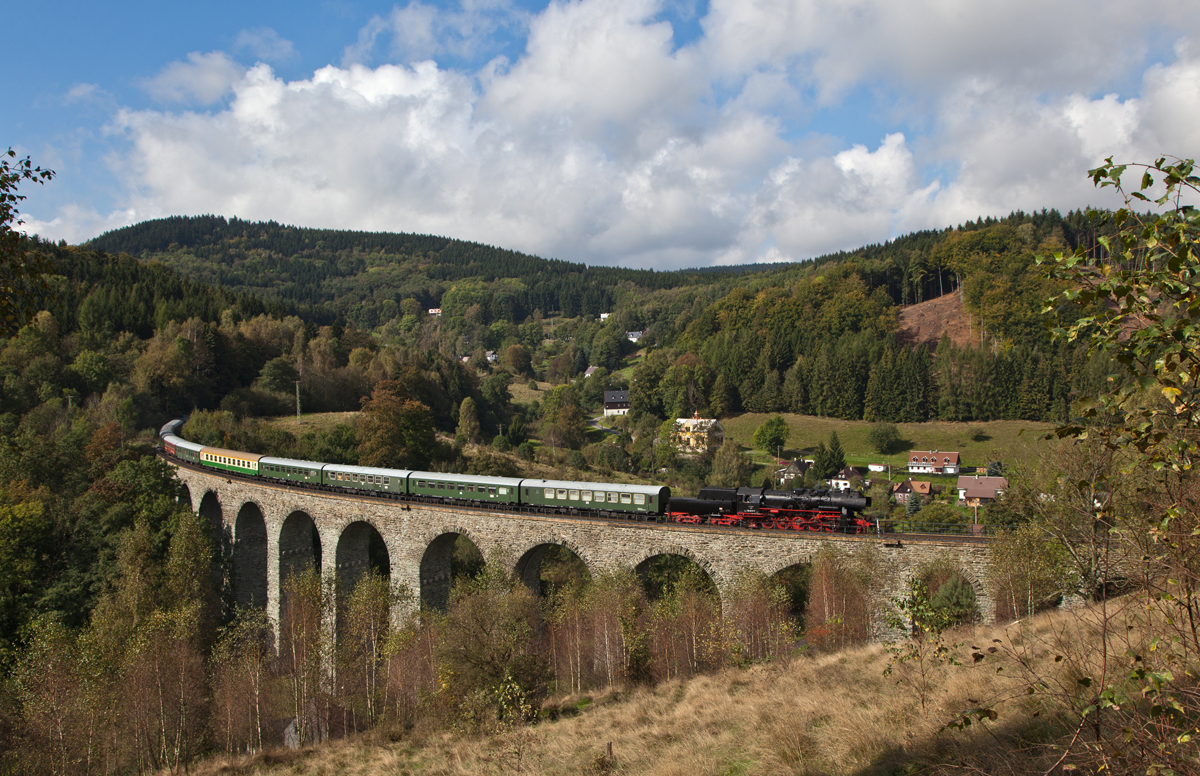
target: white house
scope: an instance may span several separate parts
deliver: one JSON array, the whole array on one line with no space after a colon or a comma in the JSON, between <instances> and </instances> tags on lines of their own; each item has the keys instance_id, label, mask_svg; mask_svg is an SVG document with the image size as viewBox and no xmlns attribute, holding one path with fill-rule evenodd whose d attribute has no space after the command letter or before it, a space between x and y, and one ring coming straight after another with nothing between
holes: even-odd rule
<instances>
[{"instance_id":1,"label":"white house","mask_svg":"<svg viewBox=\"0 0 1200 776\"><path fill-rule=\"evenodd\" d=\"M908 472L913 473L956 474L960 472L959 452L954 452L931 450L933 451L911 451L908 455Z\"/></svg>"},{"instance_id":2,"label":"white house","mask_svg":"<svg viewBox=\"0 0 1200 776\"><path fill-rule=\"evenodd\" d=\"M603 391L604 411L604 416L626 415L629 410L629 398L627 389L620 391Z\"/></svg>"},{"instance_id":3,"label":"white house","mask_svg":"<svg viewBox=\"0 0 1200 776\"><path fill-rule=\"evenodd\" d=\"M830 488L836 490L848 490L853 487L857 488L862 484L863 480L862 476L852 467L848 466L833 476L830 481Z\"/></svg>"}]
</instances>

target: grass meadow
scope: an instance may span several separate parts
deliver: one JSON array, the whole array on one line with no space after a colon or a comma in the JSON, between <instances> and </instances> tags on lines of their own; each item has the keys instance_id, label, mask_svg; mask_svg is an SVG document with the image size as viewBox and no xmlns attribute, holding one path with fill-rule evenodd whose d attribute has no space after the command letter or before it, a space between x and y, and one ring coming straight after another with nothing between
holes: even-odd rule
<instances>
[{"instance_id":1,"label":"grass meadow","mask_svg":"<svg viewBox=\"0 0 1200 776\"><path fill-rule=\"evenodd\" d=\"M896 424L902 443L902 449L889 455L881 455L875 452L867 440L873 423L785 413L791 434L782 454L786 458L811 452L819 442L827 442L831 432L837 432L849 464L863 466L873 463L891 463L894 469L905 469L907 450L938 450L959 452L961 465L985 467L992 460L1006 461L1029 455L1031 451L1046 443L1041 437L1052 428L1052 424L1027 421L995 421L962 423L938 421ZM722 420L727 436L748 448L753 448L752 434L771 414L748 413Z\"/></svg>"}]
</instances>

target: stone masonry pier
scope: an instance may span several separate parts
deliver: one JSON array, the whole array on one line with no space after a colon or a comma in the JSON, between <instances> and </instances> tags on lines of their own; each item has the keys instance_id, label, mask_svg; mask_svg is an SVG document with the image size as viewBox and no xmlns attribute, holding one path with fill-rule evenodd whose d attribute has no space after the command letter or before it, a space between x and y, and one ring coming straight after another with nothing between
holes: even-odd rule
<instances>
[{"instance_id":1,"label":"stone masonry pier","mask_svg":"<svg viewBox=\"0 0 1200 776\"><path fill-rule=\"evenodd\" d=\"M637 567L656 556L674 554L692 559L710 576L723 598L739 576L747 572L770 575L794 565L809 563L823 544L833 542L849 553L878 552L882 562L877 605L906 592L906 579L937 559L949 561L974 588L981 616L991 622L995 609L987 579L988 544L954 539L900 542L891 537L835 535L541 515L390 501L294 488L257 481L235 479L178 465L177 476L186 485L191 505L219 533L229 564L234 597L239 605L263 607L274 622L279 623L281 585L289 573L313 566L348 589L368 568L375 568L409 589L427 605L444 608L449 596L451 550L458 536L469 538L486 558L497 557L536 590L541 558L549 546L563 546L578 556L593 575ZM873 628L878 636L886 630L881 623Z\"/></svg>"}]
</instances>

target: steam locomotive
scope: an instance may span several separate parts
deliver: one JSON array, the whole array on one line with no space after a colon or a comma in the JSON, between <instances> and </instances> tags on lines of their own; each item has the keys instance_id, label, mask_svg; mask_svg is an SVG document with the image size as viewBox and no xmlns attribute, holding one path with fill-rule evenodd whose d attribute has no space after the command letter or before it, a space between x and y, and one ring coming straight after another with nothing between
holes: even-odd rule
<instances>
[{"instance_id":1,"label":"steam locomotive","mask_svg":"<svg viewBox=\"0 0 1200 776\"><path fill-rule=\"evenodd\" d=\"M762 487L729 488L708 486L701 489L696 498L672 497L668 504L667 515L670 520L681 523L737 526L749 528L855 533L863 533L872 529L873 523L859 514L871 505L871 499L857 491L832 491L813 489L775 490Z\"/></svg>"},{"instance_id":2,"label":"steam locomotive","mask_svg":"<svg viewBox=\"0 0 1200 776\"><path fill-rule=\"evenodd\" d=\"M859 515L872 501L858 491L792 490L704 487L696 498L673 497L667 486L564 481L436 473L329 464L278 458L200 445L177 436L183 425L183 418L166 423L160 431L163 453L170 458L237 477L268 480L292 486L407 501L511 509L543 513L741 527L745 528L853 533L862 533L872 529L872 523Z\"/></svg>"}]
</instances>

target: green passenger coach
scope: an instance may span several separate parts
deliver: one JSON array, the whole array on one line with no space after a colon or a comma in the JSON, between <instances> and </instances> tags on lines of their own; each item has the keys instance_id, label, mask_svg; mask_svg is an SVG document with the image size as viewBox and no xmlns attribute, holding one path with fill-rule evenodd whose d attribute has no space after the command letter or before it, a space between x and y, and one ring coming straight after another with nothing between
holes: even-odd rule
<instances>
[{"instance_id":1,"label":"green passenger coach","mask_svg":"<svg viewBox=\"0 0 1200 776\"><path fill-rule=\"evenodd\" d=\"M445 473L413 472L408 477L409 494L456 500L515 504L519 503L518 490L521 480L516 478L494 477Z\"/></svg>"},{"instance_id":2,"label":"green passenger coach","mask_svg":"<svg viewBox=\"0 0 1200 776\"><path fill-rule=\"evenodd\" d=\"M327 464L324 468L324 484L329 487L400 494L407 494L406 481L410 472L406 470L396 470L335 464Z\"/></svg>"},{"instance_id":3,"label":"green passenger coach","mask_svg":"<svg viewBox=\"0 0 1200 776\"><path fill-rule=\"evenodd\" d=\"M315 462L271 457L263 456L259 462L259 471L260 477L312 484L316 485L321 483L321 474L324 464Z\"/></svg>"},{"instance_id":4,"label":"green passenger coach","mask_svg":"<svg viewBox=\"0 0 1200 776\"><path fill-rule=\"evenodd\" d=\"M670 488L665 486L559 481L525 479L521 485L521 500L524 504L557 508L594 509L607 511L662 514L670 497Z\"/></svg>"}]
</instances>

